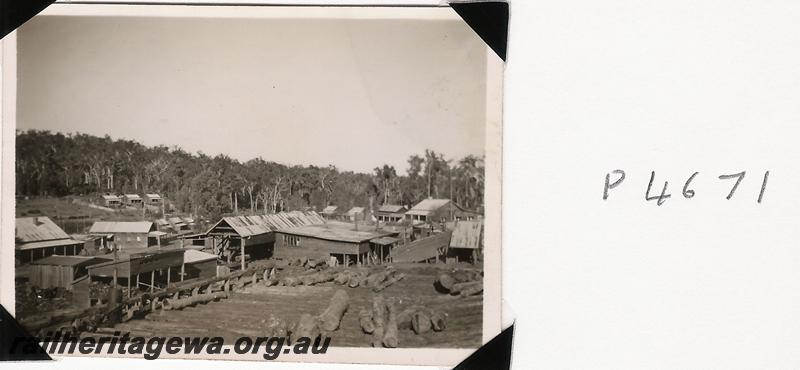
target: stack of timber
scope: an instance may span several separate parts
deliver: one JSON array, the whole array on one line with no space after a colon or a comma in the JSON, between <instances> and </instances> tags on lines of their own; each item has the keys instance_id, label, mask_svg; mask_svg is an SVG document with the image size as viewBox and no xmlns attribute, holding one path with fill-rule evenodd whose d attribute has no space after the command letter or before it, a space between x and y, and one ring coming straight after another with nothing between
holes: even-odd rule
<instances>
[{"instance_id":1,"label":"stack of timber","mask_svg":"<svg viewBox=\"0 0 800 370\"><path fill-rule=\"evenodd\" d=\"M443 273L438 276L436 283L441 289L452 295L458 295L465 297L480 294L483 292L483 277L481 271L473 270L456 270L449 273Z\"/></svg>"}]
</instances>

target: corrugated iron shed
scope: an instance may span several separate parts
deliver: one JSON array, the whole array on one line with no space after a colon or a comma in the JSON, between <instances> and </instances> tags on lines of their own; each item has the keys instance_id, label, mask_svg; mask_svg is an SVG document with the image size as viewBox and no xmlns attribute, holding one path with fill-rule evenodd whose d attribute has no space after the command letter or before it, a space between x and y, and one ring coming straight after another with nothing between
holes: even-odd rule
<instances>
[{"instance_id":1,"label":"corrugated iron shed","mask_svg":"<svg viewBox=\"0 0 800 370\"><path fill-rule=\"evenodd\" d=\"M52 256L45 257L32 262L33 265L46 265L69 266L84 266L97 264L110 261L112 259L106 258L83 256L70 256L50 255Z\"/></svg>"},{"instance_id":2,"label":"corrugated iron shed","mask_svg":"<svg viewBox=\"0 0 800 370\"><path fill-rule=\"evenodd\" d=\"M478 221L460 221L455 225L449 246L452 248L480 249L482 244L482 222Z\"/></svg>"}]
</instances>

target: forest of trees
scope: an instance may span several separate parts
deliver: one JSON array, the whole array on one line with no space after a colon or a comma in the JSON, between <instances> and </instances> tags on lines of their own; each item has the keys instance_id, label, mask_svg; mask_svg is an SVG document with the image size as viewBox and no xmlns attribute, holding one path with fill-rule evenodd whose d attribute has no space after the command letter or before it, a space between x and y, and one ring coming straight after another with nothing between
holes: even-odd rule
<instances>
[{"instance_id":1,"label":"forest of trees","mask_svg":"<svg viewBox=\"0 0 800 370\"><path fill-rule=\"evenodd\" d=\"M318 209L331 204L344 207L389 204L412 205L426 197L450 198L465 208L482 211L484 188L484 169L483 158L471 155L457 160L448 159L433 150L409 156L406 172L388 165L378 165L371 174L340 170L333 166L288 166L258 158L241 163L224 155L210 156L201 153L193 154L176 147L148 147L131 140L116 140L84 134L65 134L31 130L16 132L16 194L28 196L57 196L111 193L158 193L164 195L178 210L215 219L226 213L236 212L269 213L312 206Z\"/></svg>"}]
</instances>

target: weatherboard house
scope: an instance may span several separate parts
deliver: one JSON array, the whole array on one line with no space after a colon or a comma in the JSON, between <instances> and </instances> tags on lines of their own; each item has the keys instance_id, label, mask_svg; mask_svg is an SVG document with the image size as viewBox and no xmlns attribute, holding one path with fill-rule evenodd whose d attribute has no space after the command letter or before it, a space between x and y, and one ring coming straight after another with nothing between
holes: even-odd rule
<instances>
[{"instance_id":1,"label":"weatherboard house","mask_svg":"<svg viewBox=\"0 0 800 370\"><path fill-rule=\"evenodd\" d=\"M160 244L159 234L156 231L156 227L153 222L143 221L130 222L98 221L91 226L89 233L91 235L107 235L115 247L120 249L135 248L147 248L147 247Z\"/></svg>"},{"instance_id":2,"label":"weatherboard house","mask_svg":"<svg viewBox=\"0 0 800 370\"><path fill-rule=\"evenodd\" d=\"M405 213L409 210L404 206L398 205L384 204L377 210L376 215L377 220L381 222L391 222L393 223L402 221L405 216Z\"/></svg>"}]
</instances>

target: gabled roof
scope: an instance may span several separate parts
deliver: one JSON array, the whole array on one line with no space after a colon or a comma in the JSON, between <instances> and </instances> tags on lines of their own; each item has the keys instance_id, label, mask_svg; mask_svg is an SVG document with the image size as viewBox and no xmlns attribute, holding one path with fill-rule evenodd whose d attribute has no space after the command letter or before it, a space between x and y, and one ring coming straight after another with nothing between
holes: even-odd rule
<instances>
[{"instance_id":1,"label":"gabled roof","mask_svg":"<svg viewBox=\"0 0 800 370\"><path fill-rule=\"evenodd\" d=\"M338 206L331 205L324 208L321 213L324 214L331 214L335 213L338 208Z\"/></svg>"},{"instance_id":2,"label":"gabled roof","mask_svg":"<svg viewBox=\"0 0 800 370\"><path fill-rule=\"evenodd\" d=\"M158 194L153 193L149 193L144 195L147 197L153 199L157 198L159 199L162 197Z\"/></svg>"},{"instance_id":3,"label":"gabled roof","mask_svg":"<svg viewBox=\"0 0 800 370\"><path fill-rule=\"evenodd\" d=\"M154 230L154 226L152 222L145 221L129 222L119 222L97 221L92 226L89 231L89 233L102 233L107 234L112 233L147 233L152 230Z\"/></svg>"},{"instance_id":4,"label":"gabled roof","mask_svg":"<svg viewBox=\"0 0 800 370\"><path fill-rule=\"evenodd\" d=\"M352 207L351 209L347 211L347 215L353 215L361 213L364 213L364 207Z\"/></svg>"},{"instance_id":5,"label":"gabled roof","mask_svg":"<svg viewBox=\"0 0 800 370\"><path fill-rule=\"evenodd\" d=\"M449 246L455 248L460 248L479 249L482 243L482 222L478 221L459 221L455 226L452 235Z\"/></svg>"},{"instance_id":6,"label":"gabled roof","mask_svg":"<svg viewBox=\"0 0 800 370\"><path fill-rule=\"evenodd\" d=\"M427 215L441 208L446 206L451 205L459 209L461 209L459 206L452 202L448 199L440 199L428 198L418 203L409 210L406 214L417 215Z\"/></svg>"},{"instance_id":7,"label":"gabled roof","mask_svg":"<svg viewBox=\"0 0 800 370\"><path fill-rule=\"evenodd\" d=\"M42 217L32 217L16 218L15 235L15 240L22 243L42 241L62 239L69 239L69 236L48 217L40 216Z\"/></svg>"},{"instance_id":8,"label":"gabled roof","mask_svg":"<svg viewBox=\"0 0 800 370\"><path fill-rule=\"evenodd\" d=\"M307 225L323 224L326 221L314 211L292 211L274 214L245 216L235 216L225 217L209 229L208 233L213 232L215 228L226 225L233 229L240 237L246 237L268 233L281 228L289 228Z\"/></svg>"},{"instance_id":9,"label":"gabled roof","mask_svg":"<svg viewBox=\"0 0 800 370\"><path fill-rule=\"evenodd\" d=\"M310 237L327 240L348 242L353 243L359 243L378 238L392 235L392 232L369 230L354 230L350 228L338 227L329 224L321 225L312 225L296 227L292 228L280 229L279 232L286 234Z\"/></svg>"},{"instance_id":10,"label":"gabled roof","mask_svg":"<svg viewBox=\"0 0 800 370\"><path fill-rule=\"evenodd\" d=\"M58 240L53 240L33 242L29 242L15 245L15 250L29 250L34 249L54 247L65 246L80 245L85 242L77 240L71 239L56 239Z\"/></svg>"},{"instance_id":11,"label":"gabled roof","mask_svg":"<svg viewBox=\"0 0 800 370\"><path fill-rule=\"evenodd\" d=\"M124 194L124 197L130 199L141 199L141 197L137 194Z\"/></svg>"},{"instance_id":12,"label":"gabled roof","mask_svg":"<svg viewBox=\"0 0 800 370\"><path fill-rule=\"evenodd\" d=\"M386 204L381 206L378 210L378 212L393 213L403 213L407 211L406 207L405 207L401 205L396 205Z\"/></svg>"},{"instance_id":13,"label":"gabled roof","mask_svg":"<svg viewBox=\"0 0 800 370\"><path fill-rule=\"evenodd\" d=\"M84 266L97 264L110 261L112 259L86 256L68 256L53 255L30 262L34 265L46 265L69 266Z\"/></svg>"},{"instance_id":14,"label":"gabled roof","mask_svg":"<svg viewBox=\"0 0 800 370\"><path fill-rule=\"evenodd\" d=\"M105 200L114 200L119 201L120 199L120 197L116 195L102 195L102 198Z\"/></svg>"}]
</instances>

